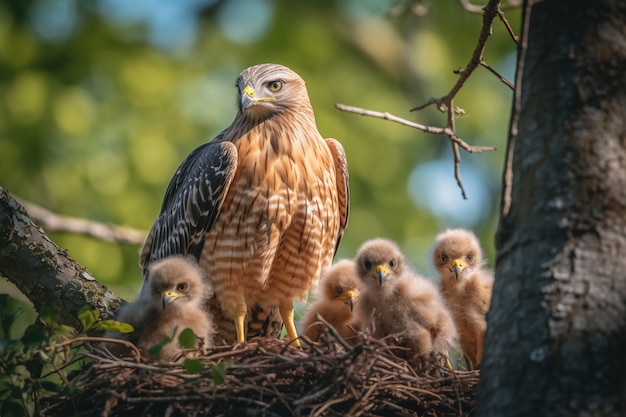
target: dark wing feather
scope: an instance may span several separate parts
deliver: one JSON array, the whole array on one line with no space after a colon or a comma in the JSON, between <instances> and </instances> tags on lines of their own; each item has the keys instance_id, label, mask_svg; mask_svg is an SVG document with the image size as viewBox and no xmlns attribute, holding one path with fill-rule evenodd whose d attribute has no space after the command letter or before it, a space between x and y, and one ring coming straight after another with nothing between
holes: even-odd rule
<instances>
[{"instance_id":1,"label":"dark wing feather","mask_svg":"<svg viewBox=\"0 0 626 417\"><path fill-rule=\"evenodd\" d=\"M337 182L337 188L340 216L340 227L335 249L335 255L338 249L346 227L348 222L349 214L350 199L349 180L347 160L346 154L341 144L336 139L328 138L325 141L331 152L335 166Z\"/></svg>"},{"instance_id":2,"label":"dark wing feather","mask_svg":"<svg viewBox=\"0 0 626 417\"><path fill-rule=\"evenodd\" d=\"M181 164L171 180L166 190L160 213L152 227L140 255L140 265L145 271L150 262L171 255L191 255L199 259L204 243L204 236L214 225L235 173L237 165L237 151L235 145L230 142L214 140L195 149Z\"/></svg>"}]
</instances>

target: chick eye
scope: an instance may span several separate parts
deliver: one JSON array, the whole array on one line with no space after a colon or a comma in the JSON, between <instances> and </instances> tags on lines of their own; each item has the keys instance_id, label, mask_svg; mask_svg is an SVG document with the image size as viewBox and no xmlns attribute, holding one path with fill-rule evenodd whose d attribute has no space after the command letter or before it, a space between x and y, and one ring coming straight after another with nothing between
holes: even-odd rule
<instances>
[{"instance_id":1,"label":"chick eye","mask_svg":"<svg viewBox=\"0 0 626 417\"><path fill-rule=\"evenodd\" d=\"M397 263L396 259L393 259L389 261L389 266L393 269L395 269L397 265Z\"/></svg>"},{"instance_id":2,"label":"chick eye","mask_svg":"<svg viewBox=\"0 0 626 417\"><path fill-rule=\"evenodd\" d=\"M186 283L179 283L177 286L177 290L180 291L184 292L185 291L188 289L188 284Z\"/></svg>"},{"instance_id":3,"label":"chick eye","mask_svg":"<svg viewBox=\"0 0 626 417\"><path fill-rule=\"evenodd\" d=\"M268 85L269 89L273 92L277 92L281 90L283 86L283 83L280 81L275 81L268 83Z\"/></svg>"},{"instance_id":4,"label":"chick eye","mask_svg":"<svg viewBox=\"0 0 626 417\"><path fill-rule=\"evenodd\" d=\"M442 254L441 257L441 261L445 263L447 263L449 259L448 255L446 254Z\"/></svg>"},{"instance_id":5,"label":"chick eye","mask_svg":"<svg viewBox=\"0 0 626 417\"><path fill-rule=\"evenodd\" d=\"M335 294L337 295L341 295L343 291L342 287L338 286L337 285L334 289Z\"/></svg>"},{"instance_id":6,"label":"chick eye","mask_svg":"<svg viewBox=\"0 0 626 417\"><path fill-rule=\"evenodd\" d=\"M364 261L363 265L366 271L369 271L372 267L372 262L368 260Z\"/></svg>"},{"instance_id":7,"label":"chick eye","mask_svg":"<svg viewBox=\"0 0 626 417\"><path fill-rule=\"evenodd\" d=\"M466 257L467 261L472 261L473 259L473 254L471 253L467 254Z\"/></svg>"}]
</instances>

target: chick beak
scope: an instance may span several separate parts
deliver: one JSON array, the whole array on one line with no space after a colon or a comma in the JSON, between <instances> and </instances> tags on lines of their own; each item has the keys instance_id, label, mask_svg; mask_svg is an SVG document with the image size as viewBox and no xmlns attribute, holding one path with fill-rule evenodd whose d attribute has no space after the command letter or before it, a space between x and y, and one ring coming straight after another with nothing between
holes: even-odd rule
<instances>
[{"instance_id":1,"label":"chick beak","mask_svg":"<svg viewBox=\"0 0 626 417\"><path fill-rule=\"evenodd\" d=\"M182 294L170 290L166 290L162 295L162 306L164 310L165 310L168 305L176 299L182 296Z\"/></svg>"},{"instance_id":2,"label":"chick beak","mask_svg":"<svg viewBox=\"0 0 626 417\"><path fill-rule=\"evenodd\" d=\"M463 268L463 267L461 264L460 260L456 259L453 262L453 271L455 274L456 279L458 282L459 276L460 274Z\"/></svg>"},{"instance_id":3,"label":"chick beak","mask_svg":"<svg viewBox=\"0 0 626 417\"><path fill-rule=\"evenodd\" d=\"M345 299L346 305L347 303L349 307L351 312L353 311L354 304L356 300L356 295L353 291L349 291L346 296L346 301Z\"/></svg>"},{"instance_id":4,"label":"chick beak","mask_svg":"<svg viewBox=\"0 0 626 417\"><path fill-rule=\"evenodd\" d=\"M384 279L388 273L386 268L384 264L380 264L382 265L378 265L376 268L377 275L380 287L382 287Z\"/></svg>"}]
</instances>

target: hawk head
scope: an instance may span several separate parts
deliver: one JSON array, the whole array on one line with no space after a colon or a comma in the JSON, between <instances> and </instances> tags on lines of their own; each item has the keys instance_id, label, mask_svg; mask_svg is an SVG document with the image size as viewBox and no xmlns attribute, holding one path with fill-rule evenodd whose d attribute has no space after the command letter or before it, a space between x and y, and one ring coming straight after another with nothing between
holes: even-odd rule
<instances>
[{"instance_id":1,"label":"hawk head","mask_svg":"<svg viewBox=\"0 0 626 417\"><path fill-rule=\"evenodd\" d=\"M236 84L239 94L238 98L239 114L258 120L263 120L288 110L295 110L310 109L310 103L305 83L300 76L287 67L277 64L259 64L246 69L237 77Z\"/></svg>"}]
</instances>

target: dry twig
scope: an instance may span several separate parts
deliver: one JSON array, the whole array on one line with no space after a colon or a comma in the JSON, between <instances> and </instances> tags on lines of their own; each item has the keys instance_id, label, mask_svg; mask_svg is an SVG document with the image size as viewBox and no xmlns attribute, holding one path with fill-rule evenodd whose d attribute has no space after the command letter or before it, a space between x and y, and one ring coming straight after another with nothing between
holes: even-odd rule
<instances>
[{"instance_id":1,"label":"dry twig","mask_svg":"<svg viewBox=\"0 0 626 417\"><path fill-rule=\"evenodd\" d=\"M497 150L493 147L471 146L465 142L456 134L455 119L456 113L460 111L454 104L454 99L467 80L478 66L483 66L500 79L502 83L514 90L513 84L487 64L483 59L483 55L487 41L492 32L493 21L497 15L503 22L514 41L518 41L500 8L500 0L492 0L484 7L471 4L469 0L458 0L464 9L470 12L483 13L483 23L476 47L467 65L462 69L455 71L459 76L458 80L447 94L438 98L431 98L424 104L414 107L410 111L421 110L434 104L438 110L447 114L446 127L434 127L412 122L386 112L379 112L336 103L336 107L340 110L357 114L384 119L417 129L427 133L445 135L450 140L453 152L454 162L454 175L463 197L467 198L460 175L460 159L459 146L469 152L477 152ZM510 1L507 5L514 6L514 2Z\"/></svg>"},{"instance_id":2,"label":"dry twig","mask_svg":"<svg viewBox=\"0 0 626 417\"><path fill-rule=\"evenodd\" d=\"M299 349L282 340L258 338L239 346L224 346L216 348L206 357L200 358L203 368L198 374L187 374L179 364L147 364L100 356L97 349L87 354L93 362L70 382L75 393L74 398L51 398L43 401L42 413L59 415L76 410L91 410L95 413L113 417L138 415L151 416L162 415L179 416L192 415L215 416L223 415L312 416L336 416L345 415L369 417L377 415L468 416L473 408L478 371L468 372L450 371L429 360L421 364L413 364L396 357L393 347L384 341L363 337L361 343L346 349L335 332L327 331L318 342ZM213 376L219 367L226 370L223 382Z\"/></svg>"}]
</instances>

